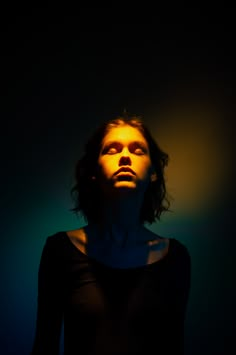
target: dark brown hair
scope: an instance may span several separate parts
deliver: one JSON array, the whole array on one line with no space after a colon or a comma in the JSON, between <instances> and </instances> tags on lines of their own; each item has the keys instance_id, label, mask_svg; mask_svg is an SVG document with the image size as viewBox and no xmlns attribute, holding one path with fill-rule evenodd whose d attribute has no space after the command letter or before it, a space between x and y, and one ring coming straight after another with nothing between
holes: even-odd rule
<instances>
[{"instance_id":1,"label":"dark brown hair","mask_svg":"<svg viewBox=\"0 0 236 355\"><path fill-rule=\"evenodd\" d=\"M71 194L75 202L75 207L70 210L77 214L81 213L88 222L99 222L101 208L100 205L101 198L99 186L96 181L92 178L96 173L98 159L100 152L103 139L112 128L123 125L129 125L139 130L148 143L150 154L152 164L157 175L157 180L149 183L145 193L140 215L140 219L142 223L148 222L150 224L160 219L162 212L169 211L170 203L167 194L164 173L164 169L167 165L169 160L168 154L161 150L159 146L152 136L149 130L139 116L125 114L104 123L96 129L93 135L86 143L84 155L78 161L75 168L75 184L71 190Z\"/></svg>"}]
</instances>

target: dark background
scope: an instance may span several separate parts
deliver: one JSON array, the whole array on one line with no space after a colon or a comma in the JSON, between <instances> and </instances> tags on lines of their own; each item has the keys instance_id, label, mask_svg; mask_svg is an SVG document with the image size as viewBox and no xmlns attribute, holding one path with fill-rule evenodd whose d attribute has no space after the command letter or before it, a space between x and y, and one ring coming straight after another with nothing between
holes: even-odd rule
<instances>
[{"instance_id":1,"label":"dark background","mask_svg":"<svg viewBox=\"0 0 236 355\"><path fill-rule=\"evenodd\" d=\"M233 170L233 135L234 131L233 94L235 72L234 49L235 45L234 28L234 9L230 7L186 7L174 9L170 6L149 8L137 5L132 9L116 5L108 7L49 8L35 7L4 8L1 12L1 182L2 227L1 242L1 269L2 273L1 292L1 354L29 354L33 340L35 323L37 288L37 271L42 248L46 237L60 230L71 229L84 222L76 219L68 210L71 206L69 191L73 178L74 163L82 151L84 143L96 125L126 110L143 116L150 127L158 128L179 127L171 133L178 147L184 145L186 123L175 122L175 112L182 112L184 107L208 107L220 117L217 121L211 113L206 126L215 136L214 144L220 148L222 182L216 185L214 174L210 175L210 169L205 170L205 178L210 177L218 192L189 212L189 206L177 206L175 216L168 217L156 230L181 240L189 249L192 259L193 270L192 283L186 327L186 354L229 354L233 339L235 285L233 275L235 264L233 254L235 249L234 232L234 202L235 192L232 174ZM193 131L198 119L194 116L187 119ZM216 123L220 120L220 125L215 133ZM189 167L185 165L183 173L189 171ZM173 115L166 116L170 107ZM196 150L197 156L200 162L202 158Z\"/></svg>"}]
</instances>

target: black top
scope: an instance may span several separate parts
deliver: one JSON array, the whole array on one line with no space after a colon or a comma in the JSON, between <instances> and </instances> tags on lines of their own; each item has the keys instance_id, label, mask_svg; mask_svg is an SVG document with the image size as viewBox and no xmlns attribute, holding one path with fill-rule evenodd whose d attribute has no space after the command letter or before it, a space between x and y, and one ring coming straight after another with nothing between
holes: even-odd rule
<instances>
[{"instance_id":1,"label":"black top","mask_svg":"<svg viewBox=\"0 0 236 355\"><path fill-rule=\"evenodd\" d=\"M60 335L63 317L64 317L64 354L91 355L154 354L159 355L184 354L184 323L190 287L191 262L189 252L183 244L174 238L170 238L169 250L167 255L162 259L154 263L132 268L116 268L108 266L82 253L70 240L64 231L48 237L44 246L39 267L38 284L38 303L36 331L32 355L41 354L59 354Z\"/></svg>"}]
</instances>

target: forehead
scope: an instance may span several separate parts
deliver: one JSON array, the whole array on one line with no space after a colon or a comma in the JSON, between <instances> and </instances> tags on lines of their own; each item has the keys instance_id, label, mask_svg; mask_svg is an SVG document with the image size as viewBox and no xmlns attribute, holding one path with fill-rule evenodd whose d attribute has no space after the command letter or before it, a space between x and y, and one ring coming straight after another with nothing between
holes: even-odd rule
<instances>
[{"instance_id":1,"label":"forehead","mask_svg":"<svg viewBox=\"0 0 236 355\"><path fill-rule=\"evenodd\" d=\"M109 141L118 141L125 144L134 141L138 141L142 142L147 143L146 140L142 134L137 128L127 125L121 125L123 126L114 127L110 129L108 133L104 136L103 143L104 144Z\"/></svg>"}]
</instances>

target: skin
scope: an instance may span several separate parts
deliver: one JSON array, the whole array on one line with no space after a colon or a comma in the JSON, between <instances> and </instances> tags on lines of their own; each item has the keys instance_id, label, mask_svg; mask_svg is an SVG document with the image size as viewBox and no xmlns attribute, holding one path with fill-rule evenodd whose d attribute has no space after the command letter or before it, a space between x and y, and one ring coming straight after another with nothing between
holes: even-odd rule
<instances>
[{"instance_id":1,"label":"skin","mask_svg":"<svg viewBox=\"0 0 236 355\"><path fill-rule=\"evenodd\" d=\"M94 178L97 179L103 194L103 217L98 225L90 224L79 230L70 232L71 241L75 244L87 254L93 255L110 264L122 264L128 266L138 263L142 264L149 263L161 258L167 253L168 247L168 243L163 239L144 227L140 222L139 217L145 191L149 183L157 178L151 161L148 143L138 129L128 125L122 125L111 129L104 138L98 160L98 172ZM118 172L121 168L130 169L133 171L124 171Z\"/></svg>"},{"instance_id":2,"label":"skin","mask_svg":"<svg viewBox=\"0 0 236 355\"><path fill-rule=\"evenodd\" d=\"M149 183L152 170L152 165L148 145L146 141L138 129L127 125L114 128L108 132L108 134L104 137L98 161L100 179L100 183L104 193L110 195L111 198L112 193L116 196L122 196L123 191L130 192L135 189L143 196L148 183ZM116 174L118 170L123 167L126 167L131 169L134 173L126 172L122 172ZM118 190L118 194L114 193Z\"/></svg>"},{"instance_id":3,"label":"skin","mask_svg":"<svg viewBox=\"0 0 236 355\"><path fill-rule=\"evenodd\" d=\"M112 128L103 139L102 146L98 160L98 171L97 178L103 193L103 210L104 216L102 224L102 233L106 235L109 230L116 242L121 242L125 245L133 243L137 240L137 236L143 228L139 220L139 215L145 191L150 181L153 170L148 145L145 139L138 129L127 125ZM132 172L118 172L120 168L131 169Z\"/></svg>"}]
</instances>

